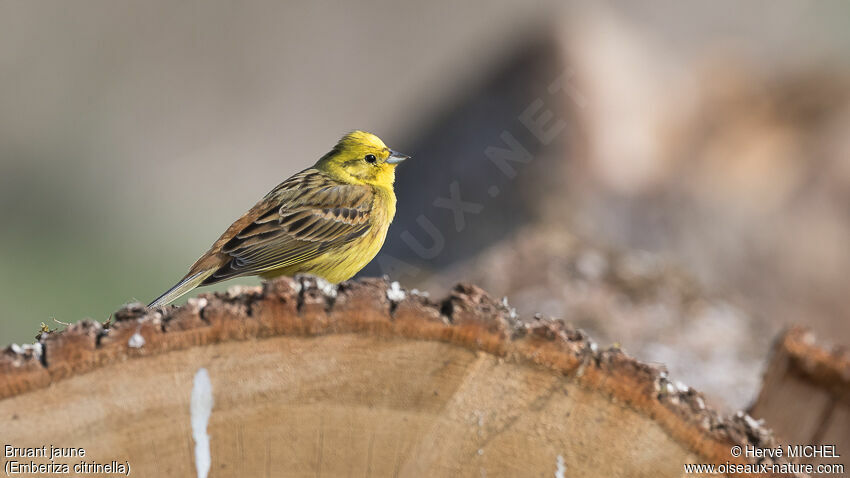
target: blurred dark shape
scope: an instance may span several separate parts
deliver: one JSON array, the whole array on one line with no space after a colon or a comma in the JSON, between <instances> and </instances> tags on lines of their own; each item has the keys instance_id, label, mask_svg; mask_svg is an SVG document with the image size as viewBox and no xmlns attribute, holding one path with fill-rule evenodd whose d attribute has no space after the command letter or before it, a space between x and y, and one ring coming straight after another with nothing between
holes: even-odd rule
<instances>
[{"instance_id":1,"label":"blurred dark shape","mask_svg":"<svg viewBox=\"0 0 850 478\"><path fill-rule=\"evenodd\" d=\"M359 276L390 274L399 281L417 281L436 271L464 259L497 242L521 226L534 221L545 185L534 182L547 178L545 171L555 169L553 163L566 161L562 154L565 134L546 146L520 122L520 115L536 101L543 101L544 105L535 115L548 108L558 118L564 118L565 106L560 97L549 92L548 87L563 75L558 46L550 35L519 45L485 81L448 102L437 116L424 121L419 134L403 146L415 156L397 171L398 211L381 253ZM528 154L529 162L505 160L516 172L512 178L484 153L489 148L499 148ZM502 136L506 131L520 146L507 144Z\"/></svg>"}]
</instances>

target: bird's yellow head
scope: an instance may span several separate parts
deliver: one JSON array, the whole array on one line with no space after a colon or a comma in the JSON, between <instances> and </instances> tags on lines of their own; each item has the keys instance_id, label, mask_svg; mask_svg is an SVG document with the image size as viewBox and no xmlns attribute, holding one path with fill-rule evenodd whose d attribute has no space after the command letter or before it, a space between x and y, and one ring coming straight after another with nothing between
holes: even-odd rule
<instances>
[{"instance_id":1,"label":"bird's yellow head","mask_svg":"<svg viewBox=\"0 0 850 478\"><path fill-rule=\"evenodd\" d=\"M354 131L341 138L334 148L317 162L315 168L320 170L343 182L357 184L367 184L386 187L391 187L395 177L394 172L397 165L409 157L389 149L380 138L370 133L362 131Z\"/></svg>"}]
</instances>

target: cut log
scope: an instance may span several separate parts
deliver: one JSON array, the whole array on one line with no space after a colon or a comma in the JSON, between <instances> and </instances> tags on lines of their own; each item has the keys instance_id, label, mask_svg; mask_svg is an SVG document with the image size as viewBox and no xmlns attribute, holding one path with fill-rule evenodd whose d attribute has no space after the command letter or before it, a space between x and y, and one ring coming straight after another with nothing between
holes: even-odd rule
<instances>
[{"instance_id":1,"label":"cut log","mask_svg":"<svg viewBox=\"0 0 850 478\"><path fill-rule=\"evenodd\" d=\"M850 350L837 348L830 350L816 343L815 336L811 331L798 327L787 330L775 344L761 391L751 410L752 415L769 421L776 432L778 440L784 445L834 445L837 452L843 454L850 453ZM808 462L815 463L836 463L834 458L812 457Z\"/></svg>"},{"instance_id":2,"label":"cut log","mask_svg":"<svg viewBox=\"0 0 850 478\"><path fill-rule=\"evenodd\" d=\"M669 381L663 369L635 361L617 348L601 350L587 336L556 320L519 321L505 303L493 300L477 287L460 285L440 303L376 278L349 282L336 287L310 277L284 278L257 287L191 299L186 306L150 310L139 305L122 308L108 328L94 321L81 321L58 333L44 334L36 346L8 348L0 359L0 418L4 443L17 447L82 447L86 458L58 459L56 463L127 463L135 476L202 476L209 455L211 476L483 476L655 477L682 476L684 463L750 463L729 453L733 446L773 446L771 434L744 413L725 418L705 406L701 393ZM211 398L211 414L204 415Z\"/></svg>"}]
</instances>

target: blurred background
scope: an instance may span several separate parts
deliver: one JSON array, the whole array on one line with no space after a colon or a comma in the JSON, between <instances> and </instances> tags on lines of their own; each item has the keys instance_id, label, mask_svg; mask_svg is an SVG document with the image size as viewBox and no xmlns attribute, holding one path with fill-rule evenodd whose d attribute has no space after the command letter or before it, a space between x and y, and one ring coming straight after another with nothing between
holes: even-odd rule
<instances>
[{"instance_id":1,"label":"blurred background","mask_svg":"<svg viewBox=\"0 0 850 478\"><path fill-rule=\"evenodd\" d=\"M667 364L673 377L706 392L717 407L743 407L755 396L771 341L784 326L801 323L838 343L850 343L850 133L850 4L843 2L573 2L513 0L454 2L205 2L0 1L0 343L31 342L43 321L52 328L86 317L102 320L127 301L148 302L174 283L228 225L281 180L310 165L350 129L367 129L414 158L398 170L399 209L383 252L361 275L385 275L438 297L458 281L471 281L508 300L527 318L538 312L577 324L606 346L615 342L642 360ZM239 279L218 288L258 281Z\"/></svg>"}]
</instances>

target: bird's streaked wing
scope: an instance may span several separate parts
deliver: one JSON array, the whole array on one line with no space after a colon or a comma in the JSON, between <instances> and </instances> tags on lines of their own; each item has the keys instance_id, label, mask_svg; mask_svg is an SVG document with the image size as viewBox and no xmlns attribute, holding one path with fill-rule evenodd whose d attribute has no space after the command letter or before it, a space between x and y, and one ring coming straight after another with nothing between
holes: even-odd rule
<instances>
[{"instance_id":1,"label":"bird's streaked wing","mask_svg":"<svg viewBox=\"0 0 850 478\"><path fill-rule=\"evenodd\" d=\"M351 185L334 181L315 169L308 169L292 177L271 191L260 203L256 219L238 232L222 246L221 252L231 259L204 281L204 285L239 276L252 275L293 265L317 257L331 247L347 243L365 234L369 227L373 193L370 187L363 185Z\"/></svg>"}]
</instances>

